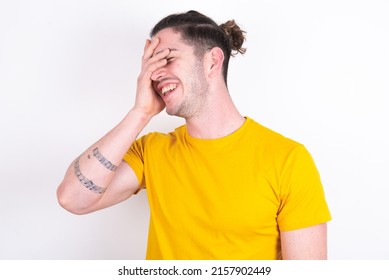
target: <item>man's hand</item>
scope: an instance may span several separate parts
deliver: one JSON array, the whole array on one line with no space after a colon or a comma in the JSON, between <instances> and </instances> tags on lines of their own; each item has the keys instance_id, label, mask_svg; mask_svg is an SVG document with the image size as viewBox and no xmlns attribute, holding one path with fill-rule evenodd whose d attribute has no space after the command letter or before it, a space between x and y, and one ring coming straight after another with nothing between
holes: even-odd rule
<instances>
[{"instance_id":1,"label":"man's hand","mask_svg":"<svg viewBox=\"0 0 389 280\"><path fill-rule=\"evenodd\" d=\"M167 63L166 57L170 52L169 48L164 50L155 54L154 55L155 50L159 43L159 38L154 38L151 40L147 40L144 49L144 53L142 57L142 61L141 72L137 80L137 87L136 98L135 102L134 109L139 111L143 113L150 118L156 115L162 111L165 107L165 103L159 95L154 89L152 84L153 82L151 78L153 73L160 68L165 66Z\"/></svg>"}]
</instances>

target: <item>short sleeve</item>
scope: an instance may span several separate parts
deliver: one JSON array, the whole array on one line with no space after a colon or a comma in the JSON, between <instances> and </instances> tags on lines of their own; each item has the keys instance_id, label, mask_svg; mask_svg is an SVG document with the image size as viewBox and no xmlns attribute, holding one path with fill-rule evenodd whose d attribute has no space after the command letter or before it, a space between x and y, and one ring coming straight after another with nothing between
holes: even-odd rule
<instances>
[{"instance_id":1,"label":"short sleeve","mask_svg":"<svg viewBox=\"0 0 389 280\"><path fill-rule=\"evenodd\" d=\"M302 144L295 147L287 158L282 172L280 178L280 205L277 220L281 231L293 230L311 226L326 222L331 220L331 215L326 201L323 187L321 181L320 176L313 159L307 150Z\"/></svg>"},{"instance_id":2,"label":"short sleeve","mask_svg":"<svg viewBox=\"0 0 389 280\"><path fill-rule=\"evenodd\" d=\"M136 175L142 189L145 185L144 174L144 148L146 139L146 135L133 142L133 143L127 152L124 156L123 160L130 165Z\"/></svg>"}]
</instances>

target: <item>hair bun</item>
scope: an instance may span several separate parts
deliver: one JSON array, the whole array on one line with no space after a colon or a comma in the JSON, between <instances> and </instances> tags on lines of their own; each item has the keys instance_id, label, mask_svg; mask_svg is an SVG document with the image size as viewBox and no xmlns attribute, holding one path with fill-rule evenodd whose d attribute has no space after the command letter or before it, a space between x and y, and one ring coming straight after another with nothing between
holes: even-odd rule
<instances>
[{"instance_id":1,"label":"hair bun","mask_svg":"<svg viewBox=\"0 0 389 280\"><path fill-rule=\"evenodd\" d=\"M241 30L241 29L236 23L234 20L230 20L219 26L222 28L229 38L231 45L232 53L231 51L231 56L234 56L239 53L243 54L246 52L246 48L243 48L242 46L245 40L245 34L244 36L245 31Z\"/></svg>"}]
</instances>

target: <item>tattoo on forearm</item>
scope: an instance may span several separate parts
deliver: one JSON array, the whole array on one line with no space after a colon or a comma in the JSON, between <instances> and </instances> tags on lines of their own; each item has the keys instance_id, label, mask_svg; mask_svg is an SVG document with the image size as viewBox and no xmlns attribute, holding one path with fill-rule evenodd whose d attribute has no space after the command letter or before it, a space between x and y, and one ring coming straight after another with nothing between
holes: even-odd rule
<instances>
[{"instance_id":1,"label":"tattoo on forearm","mask_svg":"<svg viewBox=\"0 0 389 280\"><path fill-rule=\"evenodd\" d=\"M93 181L88 179L81 173L79 165L79 159L78 157L74 163L75 174L81 184L83 184L85 187L93 192L100 194L104 193L106 189L98 186L93 183Z\"/></svg>"},{"instance_id":2,"label":"tattoo on forearm","mask_svg":"<svg viewBox=\"0 0 389 280\"><path fill-rule=\"evenodd\" d=\"M117 167L117 166L112 163L103 156L100 152L98 148L96 148L93 150L93 154L103 166L112 171L116 171Z\"/></svg>"}]
</instances>

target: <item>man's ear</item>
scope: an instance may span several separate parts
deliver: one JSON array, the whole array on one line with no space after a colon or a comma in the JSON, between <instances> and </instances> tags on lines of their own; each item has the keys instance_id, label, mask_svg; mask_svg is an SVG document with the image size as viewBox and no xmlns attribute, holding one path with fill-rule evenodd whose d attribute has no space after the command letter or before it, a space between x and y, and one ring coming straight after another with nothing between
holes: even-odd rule
<instances>
[{"instance_id":1,"label":"man's ear","mask_svg":"<svg viewBox=\"0 0 389 280\"><path fill-rule=\"evenodd\" d=\"M206 71L208 71L208 76L210 77L214 77L221 74L224 59L224 55L222 50L218 47L214 47L207 53L207 57L206 64L207 62L206 68L207 66Z\"/></svg>"}]
</instances>

